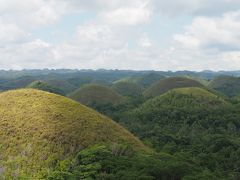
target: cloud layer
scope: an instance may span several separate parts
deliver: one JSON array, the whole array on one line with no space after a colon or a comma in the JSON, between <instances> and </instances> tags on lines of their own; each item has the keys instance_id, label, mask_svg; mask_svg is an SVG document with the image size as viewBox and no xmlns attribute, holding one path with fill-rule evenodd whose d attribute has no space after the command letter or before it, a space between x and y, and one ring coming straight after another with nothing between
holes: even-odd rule
<instances>
[{"instance_id":1,"label":"cloud layer","mask_svg":"<svg viewBox=\"0 0 240 180\"><path fill-rule=\"evenodd\" d=\"M217 70L223 69L228 70L240 69L240 2L233 0L214 0L210 2L206 0L198 0L194 1L190 0L169 1L157 0L134 0L130 1L124 0L92 0L86 1L68 0L24 0L20 3L16 0L0 0L0 69L46 68L82 68L133 69L179 70L187 69L194 70L212 69ZM63 21L63 27L65 22L63 19L72 14L80 18L87 14L92 15L83 22L79 22L73 28L74 34L64 32L67 36L53 36L58 25ZM160 20L164 17L167 18L170 25L176 19L180 18L185 19L191 19L187 26L181 25L177 25L176 29L183 29L180 31L169 30L174 33L169 33L167 37L170 43L167 45L162 44L160 36L164 30L160 27L168 27ZM45 29L47 29L47 35L58 39L54 43L52 39L44 38ZM60 28L59 27L58 32L65 31L69 27ZM40 33L35 34L36 30ZM153 29L155 33L151 33Z\"/></svg>"}]
</instances>

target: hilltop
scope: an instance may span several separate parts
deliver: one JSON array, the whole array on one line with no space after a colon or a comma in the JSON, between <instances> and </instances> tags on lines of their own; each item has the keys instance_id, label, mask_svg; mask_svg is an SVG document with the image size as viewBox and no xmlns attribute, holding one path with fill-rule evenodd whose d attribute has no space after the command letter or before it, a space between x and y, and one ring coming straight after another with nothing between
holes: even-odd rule
<instances>
[{"instance_id":1,"label":"hilltop","mask_svg":"<svg viewBox=\"0 0 240 180\"><path fill-rule=\"evenodd\" d=\"M144 96L149 98L154 97L155 97L164 93L172 89L178 88L191 87L203 87L203 85L197 81L195 81L195 80L183 77L169 77L171 78L166 78L162 79L159 81L150 86L149 88L144 91Z\"/></svg>"},{"instance_id":2,"label":"hilltop","mask_svg":"<svg viewBox=\"0 0 240 180\"><path fill-rule=\"evenodd\" d=\"M145 74L144 74L140 76L130 77L125 77L127 78L120 79L114 82L114 83L123 82L135 83L145 88L149 86L155 82L160 80L161 79L162 79L166 76L156 73L147 73Z\"/></svg>"},{"instance_id":3,"label":"hilltop","mask_svg":"<svg viewBox=\"0 0 240 180\"><path fill-rule=\"evenodd\" d=\"M147 106L152 106L153 108L157 108L167 106L173 108L190 108L188 109L196 108L200 108L209 109L221 106L227 104L227 102L221 97L206 90L201 88L196 87L193 87L189 88L179 88L171 90L166 93L155 98L144 104Z\"/></svg>"},{"instance_id":4,"label":"hilltop","mask_svg":"<svg viewBox=\"0 0 240 180\"><path fill-rule=\"evenodd\" d=\"M100 143L107 144L111 144L121 142L126 142L132 144L135 150L139 151L146 150L145 146L136 138L130 133L122 127L106 117L80 104L65 97L42 91L30 89L17 90L5 92L0 94L0 135L1 149L0 147L1 158L0 165L3 172L7 177L20 177L23 175L37 179L51 170L54 169L58 161L70 158L76 155L78 151L89 146Z\"/></svg>"},{"instance_id":5,"label":"hilltop","mask_svg":"<svg viewBox=\"0 0 240 180\"><path fill-rule=\"evenodd\" d=\"M209 83L209 87L224 94L224 95L232 97L240 94L240 78L231 76L219 76L215 78Z\"/></svg>"},{"instance_id":6,"label":"hilltop","mask_svg":"<svg viewBox=\"0 0 240 180\"><path fill-rule=\"evenodd\" d=\"M68 96L71 98L86 105L90 105L94 103L101 104L114 104L119 103L122 99L121 95L120 95L109 87L101 85L95 84L87 84L89 85L85 85Z\"/></svg>"},{"instance_id":7,"label":"hilltop","mask_svg":"<svg viewBox=\"0 0 240 180\"><path fill-rule=\"evenodd\" d=\"M124 96L138 96L142 94L142 87L139 85L135 83L129 82L119 81L121 82L114 83L112 87L115 91Z\"/></svg>"}]
</instances>

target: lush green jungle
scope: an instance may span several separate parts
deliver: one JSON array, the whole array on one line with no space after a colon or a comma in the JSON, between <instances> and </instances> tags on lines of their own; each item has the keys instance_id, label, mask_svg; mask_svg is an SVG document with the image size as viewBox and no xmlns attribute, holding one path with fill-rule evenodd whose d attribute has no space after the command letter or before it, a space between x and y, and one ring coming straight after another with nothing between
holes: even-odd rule
<instances>
[{"instance_id":1,"label":"lush green jungle","mask_svg":"<svg viewBox=\"0 0 240 180\"><path fill-rule=\"evenodd\" d=\"M186 71L167 72L159 71L101 70L73 70L63 69L55 70L43 69L45 70L0 71L0 179L15 179L26 180L30 179L65 180L91 179L108 180L234 180L240 179L240 71L204 71L200 72Z\"/></svg>"}]
</instances>

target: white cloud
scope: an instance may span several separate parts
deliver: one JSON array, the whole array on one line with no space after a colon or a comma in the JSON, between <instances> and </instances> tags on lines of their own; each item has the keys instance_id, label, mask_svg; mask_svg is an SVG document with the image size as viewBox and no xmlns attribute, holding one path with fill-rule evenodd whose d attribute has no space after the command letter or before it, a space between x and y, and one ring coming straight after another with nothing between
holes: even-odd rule
<instances>
[{"instance_id":1,"label":"white cloud","mask_svg":"<svg viewBox=\"0 0 240 180\"><path fill-rule=\"evenodd\" d=\"M149 37L148 37L146 33L144 34L143 34L139 41L139 46L143 48L147 48L152 47L152 42Z\"/></svg>"},{"instance_id":2,"label":"white cloud","mask_svg":"<svg viewBox=\"0 0 240 180\"><path fill-rule=\"evenodd\" d=\"M178 34L174 36L175 40L182 45L187 48L199 48L207 50L213 49L221 51L225 51L240 50L240 33L239 35L240 29L240 10L235 12L226 13L221 17L197 17L190 26L186 27L186 32L183 34Z\"/></svg>"},{"instance_id":3,"label":"white cloud","mask_svg":"<svg viewBox=\"0 0 240 180\"><path fill-rule=\"evenodd\" d=\"M141 69L175 70L190 69L200 70L207 69L238 69L240 66L240 34L240 11L238 10L240 6L240 1L234 0L167 0L116 0L112 1L106 0L90 0L86 1L72 0L23 0L20 2L17 0L0 0L0 67L6 69L13 68L17 69L24 68L96 68ZM94 12L96 17L87 20L86 24L81 24L76 28L74 38L62 38L55 44L50 43L32 35L33 31L45 26L53 25L65 15L78 12ZM191 24L187 26L184 33L177 33L174 37L172 47L163 49L160 48L158 43L145 31L147 28L156 31L159 25L155 24L146 28L151 22L152 17L157 17L156 13L177 17L182 15L192 16L194 19ZM155 19L155 23L161 24L161 19ZM160 36L163 30L159 28Z\"/></svg>"},{"instance_id":4,"label":"white cloud","mask_svg":"<svg viewBox=\"0 0 240 180\"><path fill-rule=\"evenodd\" d=\"M137 25L139 24L148 22L152 14L152 10L150 6L149 5L149 1L144 2L136 3L135 6L127 6L119 8L109 11L100 13L100 19L102 19L105 23L113 25Z\"/></svg>"},{"instance_id":5,"label":"white cloud","mask_svg":"<svg viewBox=\"0 0 240 180\"><path fill-rule=\"evenodd\" d=\"M21 29L17 26L15 24L11 24L3 23L0 21L0 47L8 45L8 43L15 43L20 42L27 38L28 37L28 33Z\"/></svg>"},{"instance_id":6,"label":"white cloud","mask_svg":"<svg viewBox=\"0 0 240 180\"><path fill-rule=\"evenodd\" d=\"M220 15L227 12L231 11L235 11L239 9L240 5L240 1L236 0L176 0L152 0L153 5L154 3L155 11L165 15L173 16L186 15L192 15L196 16L203 15L207 16L216 15Z\"/></svg>"}]
</instances>

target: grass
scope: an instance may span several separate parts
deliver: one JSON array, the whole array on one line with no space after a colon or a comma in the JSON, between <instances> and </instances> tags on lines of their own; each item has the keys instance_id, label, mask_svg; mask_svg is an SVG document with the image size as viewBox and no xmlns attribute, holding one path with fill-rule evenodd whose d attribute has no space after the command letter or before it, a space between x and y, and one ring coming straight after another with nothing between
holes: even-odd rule
<instances>
[{"instance_id":1,"label":"grass","mask_svg":"<svg viewBox=\"0 0 240 180\"><path fill-rule=\"evenodd\" d=\"M109 87L101 85L95 84L87 84L89 85L85 85L76 91L69 95L70 98L82 103L86 105L88 105L92 103L103 104L115 104L119 103L122 99L122 96L120 95Z\"/></svg>"},{"instance_id":2,"label":"grass","mask_svg":"<svg viewBox=\"0 0 240 180\"><path fill-rule=\"evenodd\" d=\"M0 155L1 153L0 167L4 172L5 177L9 177L9 179L19 179L25 177L32 179L37 179L43 175L48 173L56 166L58 161L71 158L80 150L92 145L101 143L108 144L112 144L120 142L126 142L132 144L136 151L147 151L147 149L141 142L125 129L110 119L76 102L65 97L42 91L30 89L17 90L5 92L0 94Z\"/></svg>"}]
</instances>

